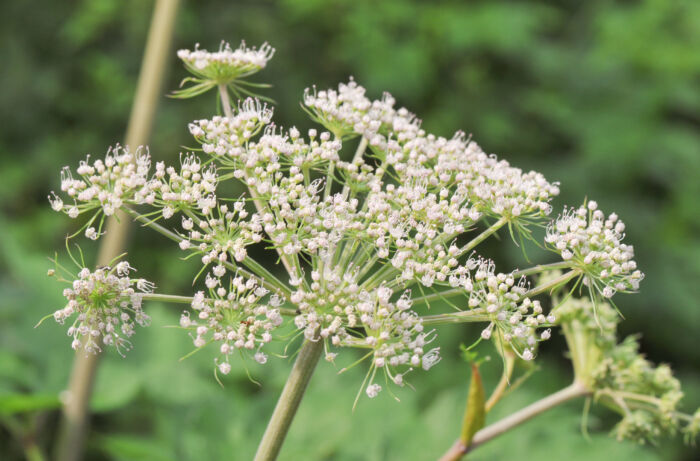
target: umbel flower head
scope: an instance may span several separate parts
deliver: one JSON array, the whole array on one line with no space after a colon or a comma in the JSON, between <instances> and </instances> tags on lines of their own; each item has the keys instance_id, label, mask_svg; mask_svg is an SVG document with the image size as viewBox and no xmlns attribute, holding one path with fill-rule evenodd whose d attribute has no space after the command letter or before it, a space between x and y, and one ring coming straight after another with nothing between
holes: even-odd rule
<instances>
[{"instance_id":1,"label":"umbel flower head","mask_svg":"<svg viewBox=\"0 0 700 461\"><path fill-rule=\"evenodd\" d=\"M219 84L226 84L238 78L245 77L263 70L276 51L269 44L265 43L259 48L247 47L243 41L238 48L234 49L226 42L221 42L219 50L213 53L200 48L197 43L194 50L182 49L177 52L177 56L182 60L188 70L193 74L201 78L212 80Z\"/></svg>"},{"instance_id":2,"label":"umbel flower head","mask_svg":"<svg viewBox=\"0 0 700 461\"><path fill-rule=\"evenodd\" d=\"M276 50L265 42L259 48L246 46L245 42L241 42L240 46L234 50L227 42L222 41L218 51L212 52L200 48L197 43L194 50L182 49L177 52L177 56L181 59L188 71L195 76L184 79L182 84L189 82L194 84L173 93L176 98L189 98L202 94L219 85L230 89L237 95L253 95L250 88L264 88L269 85L246 82L246 78L264 69Z\"/></svg>"},{"instance_id":3,"label":"umbel flower head","mask_svg":"<svg viewBox=\"0 0 700 461\"><path fill-rule=\"evenodd\" d=\"M634 257L634 248L623 243L625 225L614 213L607 217L599 210L596 201L589 201L586 205L575 209L567 209L552 223L548 226L545 241L553 250L559 252L563 260L569 261L585 275L584 282L604 297L609 299L617 292L636 292L644 275L637 267Z\"/></svg>"},{"instance_id":4,"label":"umbel flower head","mask_svg":"<svg viewBox=\"0 0 700 461\"><path fill-rule=\"evenodd\" d=\"M54 312L53 317L60 325L72 320L67 334L73 338L72 347L77 350L82 347L89 353L101 352L101 345L115 347L119 353L123 355L123 351L131 349L130 337L135 333L135 325L147 326L151 319L142 311L142 293L151 293L155 287L152 283L140 278L132 278L128 275L134 270L127 261L113 261L114 265L102 267L92 271L85 267L81 268L76 278L71 281L63 280L71 285L63 290L63 295L69 301L65 307ZM50 271L51 276L56 271Z\"/></svg>"},{"instance_id":5,"label":"umbel flower head","mask_svg":"<svg viewBox=\"0 0 700 461\"><path fill-rule=\"evenodd\" d=\"M90 169L78 184L68 179L64 191L68 198L52 198L53 204L75 201L71 215L120 208L174 241L190 257L201 258L204 289L196 293L182 321L197 348L214 341L221 352L216 361L219 371L228 373L233 352L250 353L259 363L268 360L266 349L285 314L304 339L323 342L328 361L345 360L341 348L361 348L369 365L363 390L372 398L382 390L379 379L401 386L410 370L429 369L441 360L433 323L459 321L484 322L481 338L498 337L526 361L534 358L538 343L549 338L557 318L533 297L548 290L532 288L524 275L538 272L498 271L492 261L476 254L477 246L506 226L514 234L533 239L531 229L545 226L560 186L537 172L521 170L485 151L461 131L447 138L424 131L418 118L386 93L374 101L354 79L328 90L306 90L303 106L321 127L302 132L294 127L282 129L272 123L273 109L253 97L230 104L228 93L246 87L241 79L263 68L273 53L269 47L233 50L226 45L216 54L197 49L179 53L196 84L178 94L186 98L218 86L225 114L193 121L187 128L201 147L181 156L178 168L159 162L151 175L149 157L132 156L130 164L112 168L104 180ZM596 281L605 279L616 291L630 291L639 278L615 223L610 233L597 211L590 216L565 214L564 220L578 219L576 226L551 224L547 242L575 254L563 264L576 275L583 272ZM239 182L248 192L236 198L222 197L222 182ZM580 245L568 237L584 228L587 240L579 235ZM279 277L271 266L277 260L287 274ZM267 250L263 260L252 257ZM142 215L134 208L149 208Z\"/></svg>"},{"instance_id":6,"label":"umbel flower head","mask_svg":"<svg viewBox=\"0 0 700 461\"><path fill-rule=\"evenodd\" d=\"M109 148L104 158L90 162L90 156L80 163L76 171L78 177L75 177L69 167L64 167L61 173L61 192L66 195L62 198L54 193L48 198L54 211L63 212L73 219L83 213L97 211L96 217L100 212L107 216L111 216L124 205L142 203L145 198L142 194L149 177L151 159L147 149L139 148L133 151L127 146L123 147L118 144ZM93 227L87 227L86 236L94 240L100 235ZM88 225L95 221L93 216Z\"/></svg>"},{"instance_id":7,"label":"umbel flower head","mask_svg":"<svg viewBox=\"0 0 700 461\"><path fill-rule=\"evenodd\" d=\"M188 312L183 313L180 320L180 327L194 331L193 341L196 348L200 348L209 342L206 337L218 344L221 355L217 360L219 371L226 375L231 371L229 356L236 350L253 352L255 361L262 363L267 362L267 356L260 348L272 340L272 331L282 323L279 306L283 303L277 295L271 295L266 303L261 300L267 297L269 291L263 287L258 286L255 281L239 276L228 280L228 286L224 286L219 278L208 277L206 281L210 297L206 298L203 291L197 292L194 297L191 306L197 318L192 318Z\"/></svg>"}]
</instances>

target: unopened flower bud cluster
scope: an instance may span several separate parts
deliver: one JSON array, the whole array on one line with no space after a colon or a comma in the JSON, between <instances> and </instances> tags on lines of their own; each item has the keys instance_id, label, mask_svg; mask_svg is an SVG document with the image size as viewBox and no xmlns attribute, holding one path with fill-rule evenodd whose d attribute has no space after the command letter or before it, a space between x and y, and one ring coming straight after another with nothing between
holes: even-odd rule
<instances>
[{"instance_id":1,"label":"unopened flower bud cluster","mask_svg":"<svg viewBox=\"0 0 700 461\"><path fill-rule=\"evenodd\" d=\"M669 366L664 364L656 366L647 360L639 351L639 344L635 337L628 337L621 342L617 342L616 328L621 318L609 303L602 302L594 303L589 299L569 298L555 310L569 345L577 380L588 387L594 393L596 400L621 414L622 418L613 431L618 440L627 439L641 443L656 442L660 437L673 435L680 431L691 441L697 436L698 427L694 417L680 412L680 402L683 396L679 382L673 375Z\"/></svg>"},{"instance_id":2,"label":"unopened flower bud cluster","mask_svg":"<svg viewBox=\"0 0 700 461\"><path fill-rule=\"evenodd\" d=\"M679 416L678 407L683 396L679 382L672 374L670 367L664 364L654 366L639 353L639 345L635 338L629 336L621 343L607 352L604 359L594 371L595 389L609 389L613 395L617 390L625 395L634 394L644 396L644 400L652 404L640 405L632 398L623 401L621 411L623 417L614 430L618 440L627 439L643 442L654 442L660 437L674 434L686 424Z\"/></svg>"}]
</instances>

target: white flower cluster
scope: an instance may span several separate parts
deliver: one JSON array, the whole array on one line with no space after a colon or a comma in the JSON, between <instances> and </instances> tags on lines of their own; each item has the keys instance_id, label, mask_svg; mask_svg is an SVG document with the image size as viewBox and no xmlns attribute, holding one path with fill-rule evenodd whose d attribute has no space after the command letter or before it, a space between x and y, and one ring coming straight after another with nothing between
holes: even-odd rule
<instances>
[{"instance_id":1,"label":"white flower cluster","mask_svg":"<svg viewBox=\"0 0 700 461\"><path fill-rule=\"evenodd\" d=\"M260 286L253 280L247 280L239 276L230 279L227 287L222 283L222 278L207 276L207 286L210 297L206 299L203 291L198 292L194 297L191 306L197 317L196 319L191 318L189 312L182 313L180 324L183 328L193 330L195 334L193 340L195 347L200 348L205 346L209 340L218 342L221 356L217 361L219 371L227 375L231 369L229 357L236 350L253 352L253 358L259 363L266 363L267 355L261 351L262 346L272 341L272 330L282 323L282 318L278 307L283 303L277 295L267 296L270 291ZM268 302L261 302L265 298Z\"/></svg>"},{"instance_id":2,"label":"white flower cluster","mask_svg":"<svg viewBox=\"0 0 700 461\"><path fill-rule=\"evenodd\" d=\"M495 333L524 359L533 359L538 342L549 338L554 315L545 313L538 301L529 299L527 281L512 274L497 273L492 262L472 255L476 246L506 225L516 231L543 224L560 187L536 172L525 172L485 152L460 131L449 139L425 132L419 119L405 108L395 108L395 99L386 92L379 100L368 99L365 89L352 80L328 91L306 90L304 97L305 110L328 131L309 130L305 137L295 128L281 130L272 123L272 109L250 97L229 110L228 89L247 95L238 79L264 68L274 51L269 47L232 49L226 44L215 54L199 49L177 53L199 82L179 94L188 98L219 85L227 115L190 122L189 131L201 145L205 158L185 154L179 170L159 162L150 178L148 153L111 155L92 166L81 164L79 181L64 173L62 189L77 203L67 209L70 216L101 207L106 215L125 205L150 205L158 210L147 215L168 219L179 213L182 227L174 232L157 225L166 236L179 240L180 248L201 256L208 296L198 292L191 306L197 319L184 315L181 326L193 329L197 348L212 340L220 343L219 371L230 372L229 355L236 349L251 352L260 363L268 357L259 349L272 338L272 330L280 324L282 299L293 307L295 325L308 340L324 342L328 361L337 356L328 347L370 348L370 374L365 392L372 398L382 390L374 380L377 370L399 386L411 368L429 368L439 361L439 347L427 348L436 335L425 331L409 289L415 285L431 293L444 287L463 296L464 304L452 306L488 322L481 336L489 340ZM621 243L623 226L614 215L606 219L590 202L587 209L568 211L547 229L547 242L606 295L635 289L641 277L632 258L632 248ZM261 243L275 250L289 276L288 285L248 255L248 246ZM236 179L248 188L248 196L226 202L216 196L219 182ZM353 157L344 153L352 138L359 138ZM62 200L54 196L52 206L58 210L65 209ZM89 227L85 235L96 238L98 232Z\"/></svg>"},{"instance_id":3,"label":"white flower cluster","mask_svg":"<svg viewBox=\"0 0 700 461\"><path fill-rule=\"evenodd\" d=\"M68 300L66 307L56 311L53 315L56 321L62 324L76 313L76 317L68 330L68 335L73 337L72 347L77 350L81 345L89 353L101 352L100 337L105 345L115 347L119 353L132 347L128 338L134 335L134 325L148 326L150 318L141 310L142 298L141 293L152 292L154 285L144 279L134 279L129 277L129 272L134 269L124 260L111 267L102 267L92 272L85 267L78 273L78 279L74 280L70 288L66 288L63 293Z\"/></svg>"},{"instance_id":4,"label":"white flower cluster","mask_svg":"<svg viewBox=\"0 0 700 461\"><path fill-rule=\"evenodd\" d=\"M251 75L263 69L274 54L275 50L265 42L259 49L255 47L248 48L243 41L237 49L232 49L229 43L222 42L218 51L210 52L204 49L200 49L198 43L194 50L180 49L177 54L190 72L199 77L214 81L220 84L224 84L239 78Z\"/></svg>"},{"instance_id":5,"label":"white flower cluster","mask_svg":"<svg viewBox=\"0 0 700 461\"><path fill-rule=\"evenodd\" d=\"M260 103L257 99L248 98L241 104L233 117L214 116L211 120L204 119L195 121L189 124L189 131L202 145L202 149L206 154L218 156L227 156L238 158L244 153L244 146L250 139L258 134L262 128L271 122L273 111L265 105Z\"/></svg>"},{"instance_id":6,"label":"white flower cluster","mask_svg":"<svg viewBox=\"0 0 700 461\"><path fill-rule=\"evenodd\" d=\"M532 171L525 173L492 155L485 154L477 145L458 132L451 140L429 134L420 128L420 121L405 108L394 109L394 97L386 93L381 100L370 101L365 95L365 89L352 80L348 83L339 85L338 90L312 91L307 90L304 101L315 119L329 130L344 138L360 134L368 141L369 145L383 161L381 170L390 165L396 172L402 185L407 186L413 182L422 185L426 192L449 194L451 199L467 199L483 213L493 216L505 216L509 218L541 217L551 212L550 199L559 193L558 183L550 183L540 174Z\"/></svg>"},{"instance_id":7,"label":"white flower cluster","mask_svg":"<svg viewBox=\"0 0 700 461\"><path fill-rule=\"evenodd\" d=\"M366 335L363 340L366 346L373 348L372 365L370 369L371 376L366 390L368 397L374 397L382 388L373 382L376 370L383 371L392 382L400 386L404 386L404 375L415 367L421 367L426 371L440 361L439 347L431 348L426 353L425 349L435 338L434 329L426 333L421 320L411 308L410 292L405 292L395 302L391 302L393 291L385 287L380 287L371 294L363 293L356 307L356 311L366 330Z\"/></svg>"},{"instance_id":8,"label":"white flower cluster","mask_svg":"<svg viewBox=\"0 0 700 461\"><path fill-rule=\"evenodd\" d=\"M425 334L421 320L411 308L410 292L405 292L396 300L392 289L381 286L371 292L360 290L351 273L341 274L339 270L326 265L323 276L317 271L312 271L310 287L304 287L302 280L292 280L292 285L298 285L298 289L291 295L291 301L298 307L300 314L295 317L296 327L304 331L305 337L311 340L328 340L333 347L356 347L372 349L371 379L366 390L371 397L376 396L382 387L372 382L378 369L397 385L404 385L403 376L415 366L428 370L439 361L439 348L424 349L435 337L432 331ZM327 351L326 359L333 362L337 354ZM364 330L362 334L358 333L358 327Z\"/></svg>"},{"instance_id":9,"label":"white flower cluster","mask_svg":"<svg viewBox=\"0 0 700 461\"><path fill-rule=\"evenodd\" d=\"M625 224L613 213L607 217L599 210L595 201L589 201L587 205L574 209L565 209L562 215L548 226L545 241L552 249L560 254L563 260L571 262L573 266L580 269L586 276L584 282L609 299L617 292L630 292L638 290L639 284L645 275L637 267L632 246L623 243Z\"/></svg>"},{"instance_id":10,"label":"white flower cluster","mask_svg":"<svg viewBox=\"0 0 700 461\"><path fill-rule=\"evenodd\" d=\"M88 155L87 160L81 161L76 171L81 179L75 179L69 167L64 167L61 174L61 190L73 203L64 203L63 199L54 193L49 198L52 208L56 211L64 211L69 217L74 218L84 212L99 208L108 216L114 214L122 205L130 203L139 203L143 201L143 191L148 179L151 161L148 151L140 148L133 152L127 147L116 146L108 150L104 160L99 159L90 164Z\"/></svg>"},{"instance_id":11,"label":"white flower cluster","mask_svg":"<svg viewBox=\"0 0 700 461\"><path fill-rule=\"evenodd\" d=\"M552 313L546 314L538 300L531 300L527 295L529 285L524 277L517 278L512 274L496 273L494 262L480 258L470 258L465 265L457 268L449 277L449 286L462 288L468 299L467 305L469 309L477 309L490 319L490 324L480 333L483 339L489 340L496 330L499 338L511 347L515 353L525 360L531 360L535 357L537 343L550 338L552 332L548 329L538 332L538 328L552 326L556 319Z\"/></svg>"},{"instance_id":12,"label":"white flower cluster","mask_svg":"<svg viewBox=\"0 0 700 461\"><path fill-rule=\"evenodd\" d=\"M337 137L343 139L356 136L360 133L368 133L373 127L375 132L379 127L377 123L371 124L372 120L364 115L371 108L371 103L365 96L366 90L351 79L348 84L340 83L338 91L331 89L317 92L315 87L311 89L306 89L304 95L304 102L314 120L325 127Z\"/></svg>"},{"instance_id":13,"label":"white flower cluster","mask_svg":"<svg viewBox=\"0 0 700 461\"><path fill-rule=\"evenodd\" d=\"M215 166L210 164L204 169L201 161L194 154L187 154L181 160L181 168L179 172L173 167L165 167L164 162L158 162L153 179L147 183L146 189L148 190L147 203L162 207L162 214L165 219L172 217L176 211L186 209L195 209L207 216L217 206L216 191L218 180Z\"/></svg>"},{"instance_id":14,"label":"white flower cluster","mask_svg":"<svg viewBox=\"0 0 700 461\"><path fill-rule=\"evenodd\" d=\"M245 221L248 213L244 208L244 201L236 201L231 206L223 204L218 206L203 219L188 217L182 217L182 227L185 232L185 236L179 243L180 248L202 254L202 262L203 266L213 265L213 273L220 278L226 271L224 264L231 259L241 263L247 256L246 246L253 243L259 243L262 239L262 226L258 220Z\"/></svg>"}]
</instances>

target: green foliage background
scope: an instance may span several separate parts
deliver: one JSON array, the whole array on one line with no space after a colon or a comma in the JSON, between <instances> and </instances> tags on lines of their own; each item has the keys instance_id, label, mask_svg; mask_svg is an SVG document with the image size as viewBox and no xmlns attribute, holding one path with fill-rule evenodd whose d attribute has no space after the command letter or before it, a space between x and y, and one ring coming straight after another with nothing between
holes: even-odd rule
<instances>
[{"instance_id":1,"label":"green foliage background","mask_svg":"<svg viewBox=\"0 0 700 461\"><path fill-rule=\"evenodd\" d=\"M331 87L353 75L376 98L385 89L422 118L427 129L447 137L459 128L471 133L484 148L526 169L536 169L563 185L556 209L594 197L605 211L615 210L626 221L628 237L647 276L639 295L620 297L624 333L643 332L642 347L652 360L670 362L684 383L689 410L700 402L700 302L700 2L691 0L507 2L479 1L250 0L245 2L185 1L176 28L175 47L217 47L221 39L259 44L269 40L278 53L259 79L275 84L270 94L278 103L276 123L286 126L311 127L298 106L305 86ZM62 305L59 285L43 276L50 265L46 258L60 248L73 223L50 210L45 195L58 186L60 167L75 164L87 153L99 155L124 135L153 2L122 0L58 2L29 0L4 3L0 17L0 294L0 438L0 459L22 459L20 444L10 435L12 423L38 426L39 444L50 449L57 422L57 395L65 386L73 355L63 329L49 322L34 330L37 320ZM93 402L94 414L87 459L159 460L250 459L290 366L284 359L249 369L262 386L251 383L242 364L225 379L223 391L213 379L210 355L177 361L191 349L191 341L177 330L160 327L177 323L178 307L153 306L153 327L137 332L134 351L124 360L112 353L102 361ZM359 368L339 377L329 364L320 366L282 453L282 459L385 460L436 459L457 435L469 372L459 358L458 345L475 335L467 328L449 326L439 331L445 360L431 371L412 377L417 390L401 392L399 405L386 393L374 401L363 400L353 414L350 407L362 378ZM563 406L473 453L473 459L666 460L697 459L676 440L651 448L617 443L605 434L614 422L606 411L593 411L589 441L580 434L581 402ZM131 262L165 292L188 293L193 265L172 263L173 246L142 229L135 229L129 248ZM216 103L213 95L190 101L162 99L151 144L153 157L174 163L183 145L191 144L185 125L192 119L210 116ZM571 375L557 337L542 349L539 372L494 410L491 421L566 384ZM503 269L525 265L519 250L510 244L487 249ZM165 91L173 90L185 75L173 54ZM501 363L495 359L485 366L486 384L495 382ZM95 245L83 245L93 258Z\"/></svg>"}]
</instances>

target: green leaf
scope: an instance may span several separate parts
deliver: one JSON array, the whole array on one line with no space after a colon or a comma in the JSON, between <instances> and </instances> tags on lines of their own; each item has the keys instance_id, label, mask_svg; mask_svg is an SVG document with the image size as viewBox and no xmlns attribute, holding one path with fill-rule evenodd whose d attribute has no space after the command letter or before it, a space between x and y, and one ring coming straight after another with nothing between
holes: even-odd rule
<instances>
[{"instance_id":1,"label":"green leaf","mask_svg":"<svg viewBox=\"0 0 700 461\"><path fill-rule=\"evenodd\" d=\"M5 415L10 415L25 412L58 408L60 405L60 400L56 394L29 394L14 393L10 394L4 394L0 395L0 414Z\"/></svg>"},{"instance_id":2,"label":"green leaf","mask_svg":"<svg viewBox=\"0 0 700 461\"><path fill-rule=\"evenodd\" d=\"M92 410L98 412L104 412L124 407L135 399L141 389L143 383L143 379L141 374L135 372L133 364L128 363L110 357L110 360L104 360L102 366L99 371L95 388L90 404Z\"/></svg>"},{"instance_id":3,"label":"green leaf","mask_svg":"<svg viewBox=\"0 0 700 461\"><path fill-rule=\"evenodd\" d=\"M474 434L484 426L486 410L485 407L485 395L483 383L479 371L478 366L473 364L469 391L460 438L465 447L469 447L474 436Z\"/></svg>"},{"instance_id":4,"label":"green leaf","mask_svg":"<svg viewBox=\"0 0 700 461\"><path fill-rule=\"evenodd\" d=\"M160 461L169 461L175 459L175 457L168 446L153 440L129 435L112 435L99 438L99 445L101 449L110 455L110 457L116 460L126 460L133 461L137 460Z\"/></svg>"}]
</instances>

